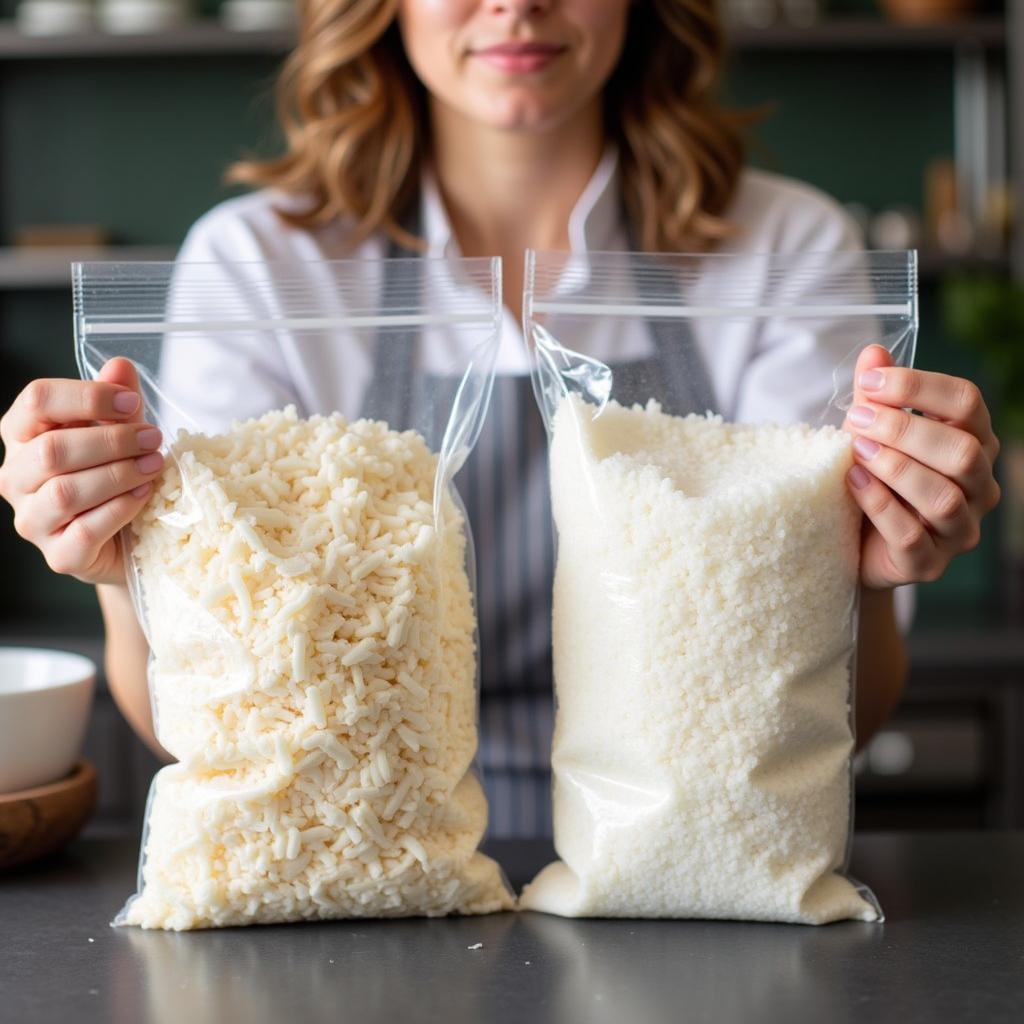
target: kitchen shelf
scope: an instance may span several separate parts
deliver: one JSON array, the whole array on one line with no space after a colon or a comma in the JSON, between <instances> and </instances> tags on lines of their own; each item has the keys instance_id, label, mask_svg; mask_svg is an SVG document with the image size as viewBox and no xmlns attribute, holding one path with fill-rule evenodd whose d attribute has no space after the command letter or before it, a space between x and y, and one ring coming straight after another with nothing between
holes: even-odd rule
<instances>
[{"instance_id":1,"label":"kitchen shelf","mask_svg":"<svg viewBox=\"0 0 1024 1024\"><path fill-rule=\"evenodd\" d=\"M1006 45L1006 20L1000 15L973 18L932 25L908 25L891 22L879 17L855 17L831 18L806 27L783 24L772 25L765 28L734 26L728 30L728 36L734 48L742 50L941 50L968 47L995 49Z\"/></svg>"},{"instance_id":2,"label":"kitchen shelf","mask_svg":"<svg viewBox=\"0 0 1024 1024\"><path fill-rule=\"evenodd\" d=\"M225 28L218 21L202 20L163 32L140 34L114 34L97 31L84 33L48 36L29 36L20 31L11 23L0 22L0 60L127 57L162 57L238 55L282 55L294 46L296 35L292 30L238 31Z\"/></svg>"},{"instance_id":3,"label":"kitchen shelf","mask_svg":"<svg viewBox=\"0 0 1024 1024\"><path fill-rule=\"evenodd\" d=\"M98 260L109 261L173 261L176 251L175 247L143 246L115 246L111 247L18 249L14 248L0 249L0 290L62 289L71 286L70 263L78 261Z\"/></svg>"},{"instance_id":4,"label":"kitchen shelf","mask_svg":"<svg viewBox=\"0 0 1024 1024\"><path fill-rule=\"evenodd\" d=\"M297 39L293 30L245 31L230 30L210 18L163 32L146 34L110 34L99 31L61 36L26 36L12 22L0 23L0 60L56 59L61 58L171 57L217 55L281 56L289 51ZM943 50L967 47L995 49L1006 43L1006 21L1000 16L986 16L937 25L914 26L891 23L879 17L831 18L807 27L779 24L761 29L734 25L727 32L732 46L740 51L787 50L825 51L860 50Z\"/></svg>"}]
</instances>

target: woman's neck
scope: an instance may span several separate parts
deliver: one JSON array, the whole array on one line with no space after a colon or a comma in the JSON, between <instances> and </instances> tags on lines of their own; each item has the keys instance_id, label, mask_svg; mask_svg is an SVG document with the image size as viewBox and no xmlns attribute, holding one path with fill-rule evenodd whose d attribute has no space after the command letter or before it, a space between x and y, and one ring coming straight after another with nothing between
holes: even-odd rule
<instances>
[{"instance_id":1,"label":"woman's neck","mask_svg":"<svg viewBox=\"0 0 1024 1024\"><path fill-rule=\"evenodd\" d=\"M501 256L504 304L520 324L525 250L530 249L569 250L568 225L571 213L599 163L605 145L600 104L577 114L570 124L544 134L498 130L473 123L435 102L432 111L433 157L434 170L455 238L464 257Z\"/></svg>"},{"instance_id":2,"label":"woman's neck","mask_svg":"<svg viewBox=\"0 0 1024 1024\"><path fill-rule=\"evenodd\" d=\"M474 123L435 102L432 109L433 166L455 236L464 256L500 255L520 260L525 248L567 249L569 216L598 165L604 148L603 120L599 102L579 113L569 123L547 133L501 130Z\"/></svg>"}]
</instances>

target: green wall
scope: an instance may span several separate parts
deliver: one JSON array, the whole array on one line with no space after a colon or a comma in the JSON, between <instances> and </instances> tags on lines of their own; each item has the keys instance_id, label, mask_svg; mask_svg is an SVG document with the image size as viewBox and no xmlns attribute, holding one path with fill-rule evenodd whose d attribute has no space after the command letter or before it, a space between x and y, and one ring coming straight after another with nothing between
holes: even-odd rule
<instances>
[{"instance_id":1,"label":"green wall","mask_svg":"<svg viewBox=\"0 0 1024 1024\"><path fill-rule=\"evenodd\" d=\"M26 222L83 221L102 223L122 243L178 243L188 225L205 210L230 193L221 182L227 163L248 151L269 151L275 136L271 87L275 63L272 59L222 56L186 59L42 61L6 64L0 73L0 154L4 174L0 194L0 235L7 241L13 228Z\"/></svg>"}]
</instances>

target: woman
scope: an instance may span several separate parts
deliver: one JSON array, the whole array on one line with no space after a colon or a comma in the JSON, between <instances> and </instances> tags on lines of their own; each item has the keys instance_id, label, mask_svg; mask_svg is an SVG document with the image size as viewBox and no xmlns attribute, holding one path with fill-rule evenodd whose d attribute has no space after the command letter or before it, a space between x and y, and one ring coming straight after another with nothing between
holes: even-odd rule
<instances>
[{"instance_id":1,"label":"woman","mask_svg":"<svg viewBox=\"0 0 1024 1024\"><path fill-rule=\"evenodd\" d=\"M721 30L711 0L450 0L307 0L301 11L301 42L284 69L280 90L288 152L279 160L236 167L234 179L266 188L222 204L191 229L180 258L192 260L305 260L420 252L503 257L506 310L499 370L509 386L504 405L491 411L519 447L510 454L494 439L480 443L476 480L503 486L497 512L473 515L479 552L483 673L482 756L497 835L543 831L550 699L549 631L550 556L528 564L507 546L507 517L538 513L529 490L544 485L541 427L521 402L526 360L518 320L524 249L695 251L826 251L857 247L856 235L837 204L804 185L744 169L739 122L716 105L714 89L722 55ZM861 743L871 736L897 701L905 676L905 654L894 614L894 587L939 578L952 558L977 544L980 520L999 500L992 469L998 446L984 402L971 382L933 373L892 368L883 349L872 348L860 357L856 401L845 426L858 437L849 488L865 514L856 716ZM0 492L14 505L18 532L42 549L51 568L97 585L106 623L108 676L116 699L135 728L154 745L145 686L146 645L131 608L115 533L139 511L162 464L159 432L142 422L131 364L114 359L97 382L34 381L2 419L6 456L0 475ZM217 421L293 400L307 413L330 407L341 383L317 379L315 365L248 365L212 351L184 390L196 417ZM727 388L710 365L722 410L740 419L750 415L745 402L764 399L778 417L798 419L827 382L803 365L804 355L782 337L758 339ZM503 466L525 467L510 487Z\"/></svg>"}]
</instances>

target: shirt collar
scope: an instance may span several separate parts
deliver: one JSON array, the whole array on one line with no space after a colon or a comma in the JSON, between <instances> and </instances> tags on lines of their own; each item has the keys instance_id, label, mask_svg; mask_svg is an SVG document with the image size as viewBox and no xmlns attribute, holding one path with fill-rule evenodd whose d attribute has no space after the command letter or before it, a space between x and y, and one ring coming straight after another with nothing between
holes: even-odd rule
<instances>
[{"instance_id":1,"label":"shirt collar","mask_svg":"<svg viewBox=\"0 0 1024 1024\"><path fill-rule=\"evenodd\" d=\"M617 148L609 142L598 165L571 212L568 225L568 233L571 251L576 254L615 248L614 240L621 219ZM424 236L428 247L427 256L456 258L461 255L433 172L428 169L424 172L421 188L421 211Z\"/></svg>"}]
</instances>

